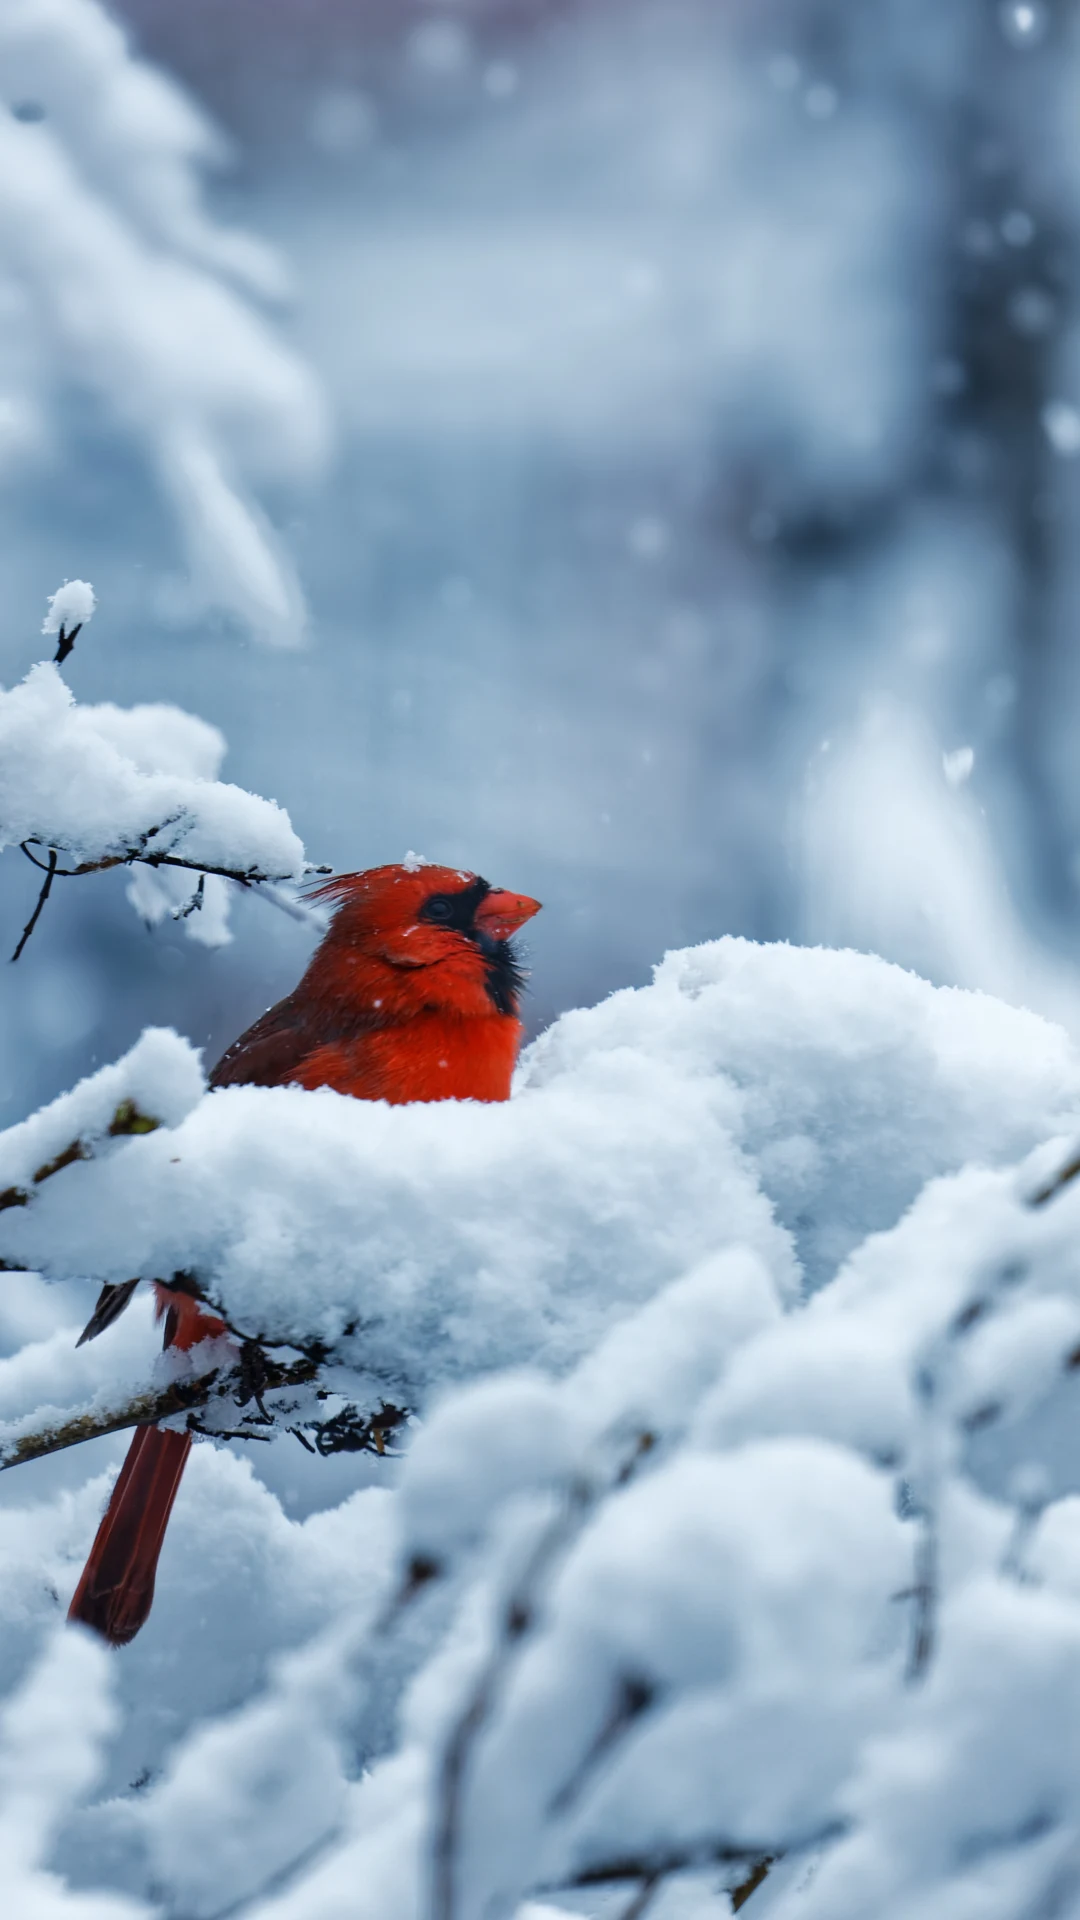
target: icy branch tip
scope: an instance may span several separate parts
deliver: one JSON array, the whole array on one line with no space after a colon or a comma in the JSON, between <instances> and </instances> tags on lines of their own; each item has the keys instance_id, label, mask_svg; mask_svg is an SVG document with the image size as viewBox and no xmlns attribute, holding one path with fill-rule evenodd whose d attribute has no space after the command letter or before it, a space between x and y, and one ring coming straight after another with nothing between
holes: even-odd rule
<instances>
[{"instance_id":1,"label":"icy branch tip","mask_svg":"<svg viewBox=\"0 0 1080 1920\"><path fill-rule=\"evenodd\" d=\"M42 626L42 633L46 635L58 634L62 629L70 630L75 627L84 625L92 619L96 606L96 598L91 584L81 580L67 581L49 597L47 614Z\"/></svg>"},{"instance_id":2,"label":"icy branch tip","mask_svg":"<svg viewBox=\"0 0 1080 1920\"><path fill-rule=\"evenodd\" d=\"M427 866L433 864L426 857L410 849L406 853L401 864L406 872L414 873Z\"/></svg>"}]
</instances>

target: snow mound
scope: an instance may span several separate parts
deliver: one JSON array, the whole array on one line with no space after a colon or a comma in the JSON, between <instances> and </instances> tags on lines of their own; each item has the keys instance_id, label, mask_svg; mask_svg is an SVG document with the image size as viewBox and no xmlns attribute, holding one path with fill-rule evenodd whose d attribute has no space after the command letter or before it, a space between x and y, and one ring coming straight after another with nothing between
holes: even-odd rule
<instances>
[{"instance_id":1,"label":"snow mound","mask_svg":"<svg viewBox=\"0 0 1080 1920\"><path fill-rule=\"evenodd\" d=\"M666 956L651 989L616 993L599 1007L563 1015L530 1049L521 1068L524 1089L540 1088L563 1072L580 1051L599 1056L634 1051L662 1061L690 1081L717 1075L731 1091L735 1137L797 1245L811 1286L824 1279L868 1232L891 1225L930 1177L972 1163L1000 1164L1018 1158L1046 1136L1080 1128L1080 1055L1062 1028L978 992L936 988L900 967L851 951L764 944L731 937Z\"/></svg>"},{"instance_id":2,"label":"snow mound","mask_svg":"<svg viewBox=\"0 0 1080 1920\"><path fill-rule=\"evenodd\" d=\"M749 1248L788 1301L800 1293L800 1253L811 1283L822 1278L829 1248L837 1256L908 1207L927 1179L969 1161L1005 1162L1080 1121L1080 1059L1062 1031L976 994L941 991L866 955L765 947L730 938L665 960L651 988L619 993L595 1009L565 1015L526 1055L512 1101L386 1107L322 1090L235 1088L209 1095L159 1131L49 1181L31 1206L0 1220L2 1252L58 1279L89 1272L103 1280L192 1270L237 1327L272 1339L332 1341L352 1364L418 1406L437 1385L506 1366L572 1367L619 1318L727 1248Z\"/></svg>"},{"instance_id":3,"label":"snow mound","mask_svg":"<svg viewBox=\"0 0 1080 1920\"><path fill-rule=\"evenodd\" d=\"M939 990L872 957L722 941L665 959L652 985L564 1017L527 1053L510 1103L390 1108L297 1089L203 1091L193 1059L174 1036L147 1036L146 1047L0 1140L0 1170L14 1180L74 1126L94 1135L94 1154L41 1181L28 1205L0 1212L0 1252L63 1278L195 1270L243 1330L334 1342L333 1391L399 1394L422 1413L402 1463L371 1462L386 1483L296 1525L247 1462L202 1445L180 1492L150 1623L116 1667L117 1728L99 1802L75 1808L58 1790L53 1862L75 1888L95 1886L204 1919L228 1910L252 1920L419 1920L432 1911L461 1920L570 1909L591 1916L658 1873L694 1920L721 1920L727 1895L765 1855L778 1861L758 1898L774 1917L991 1911L1007 1920L1046 1910L1080 1852L1072 1705L1080 1695L1080 1480L1074 1436L1080 1349L1080 1179L1037 1198L1068 1160L1080 1112L1080 1061L1063 1031L980 995ZM0 1518L5 1684L24 1676L73 1584L103 1497L101 1481ZM52 1326L0 1367L0 1413L14 1421L19 1395L105 1392L142 1337L137 1320L64 1365ZM113 1096L137 1082L162 1124L153 1134L97 1142Z\"/></svg>"}]
</instances>

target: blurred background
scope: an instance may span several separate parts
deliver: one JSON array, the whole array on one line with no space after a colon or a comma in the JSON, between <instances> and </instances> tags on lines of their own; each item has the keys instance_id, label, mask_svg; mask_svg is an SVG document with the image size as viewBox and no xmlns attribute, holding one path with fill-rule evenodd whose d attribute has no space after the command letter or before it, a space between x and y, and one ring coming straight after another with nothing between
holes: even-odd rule
<instances>
[{"instance_id":1,"label":"blurred background","mask_svg":"<svg viewBox=\"0 0 1080 1920\"><path fill-rule=\"evenodd\" d=\"M1080 680L1075 632L1080 595L1079 6L1065 0L415 0L27 0L13 0L0 27L0 680L10 686L40 654L44 599L67 575L93 581L101 608L65 670L79 700L173 700L219 725L230 743L224 775L285 804L313 859L356 868L419 850L545 900L531 943L533 1031L565 1007L644 980L665 949L727 933L869 947L943 982L984 988L1080 1027ZM171 923L148 933L115 874L58 888L24 958L3 976L0 1122L9 1123L159 1022L216 1052L301 971L311 933L255 899L235 903L233 944L208 950ZM37 876L12 850L0 865L0 927L10 950L36 896Z\"/></svg>"}]
</instances>

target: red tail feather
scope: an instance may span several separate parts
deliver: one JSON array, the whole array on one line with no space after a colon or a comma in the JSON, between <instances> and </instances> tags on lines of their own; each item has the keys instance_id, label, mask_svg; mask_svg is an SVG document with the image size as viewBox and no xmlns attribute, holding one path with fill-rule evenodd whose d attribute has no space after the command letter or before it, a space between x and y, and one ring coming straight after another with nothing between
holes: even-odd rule
<instances>
[{"instance_id":1,"label":"red tail feather","mask_svg":"<svg viewBox=\"0 0 1080 1920\"><path fill-rule=\"evenodd\" d=\"M90 1626L113 1645L124 1645L133 1639L149 1615L153 1599L156 1570L167 1526L192 1442L190 1434L143 1425L137 1428L68 1612L68 1619ZM156 1283L158 1317L165 1319L164 1346L188 1350L203 1339L220 1337L226 1330L223 1320L206 1312L192 1296Z\"/></svg>"},{"instance_id":2,"label":"red tail feather","mask_svg":"<svg viewBox=\"0 0 1080 1920\"><path fill-rule=\"evenodd\" d=\"M67 1616L94 1629L113 1645L125 1645L137 1634L151 1610L157 1565L168 1521L192 1443L191 1435L143 1425L137 1428Z\"/></svg>"}]
</instances>

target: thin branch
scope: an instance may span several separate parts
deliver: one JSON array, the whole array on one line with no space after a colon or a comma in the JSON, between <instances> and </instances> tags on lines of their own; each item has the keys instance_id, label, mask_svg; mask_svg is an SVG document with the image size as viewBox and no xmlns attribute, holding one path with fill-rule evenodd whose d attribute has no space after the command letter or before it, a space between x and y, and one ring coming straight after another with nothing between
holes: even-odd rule
<instances>
[{"instance_id":1,"label":"thin branch","mask_svg":"<svg viewBox=\"0 0 1080 1920\"><path fill-rule=\"evenodd\" d=\"M82 629L83 622L79 621L69 633L62 622L59 628L57 652L54 656L54 664L62 665L73 651L75 641Z\"/></svg>"},{"instance_id":2,"label":"thin branch","mask_svg":"<svg viewBox=\"0 0 1080 1920\"><path fill-rule=\"evenodd\" d=\"M608 1717L593 1741L568 1778L552 1799L548 1810L550 1815L564 1816L580 1797L587 1782L606 1757L626 1736L630 1730L656 1702L657 1690L653 1682L627 1673L618 1679Z\"/></svg>"},{"instance_id":3,"label":"thin branch","mask_svg":"<svg viewBox=\"0 0 1080 1920\"><path fill-rule=\"evenodd\" d=\"M914 1603L911 1638L905 1678L908 1685L914 1685L924 1677L929 1667L935 1649L938 1579L938 1547L936 1514L932 1504L927 1503L919 1517L919 1531L915 1557L915 1581L908 1594Z\"/></svg>"},{"instance_id":4,"label":"thin branch","mask_svg":"<svg viewBox=\"0 0 1080 1920\"><path fill-rule=\"evenodd\" d=\"M650 1854L609 1857L581 1867L569 1877L541 1885L532 1891L537 1894L553 1894L652 1878L662 1879L715 1866L747 1867L749 1880L756 1875L755 1885L759 1885L769 1866L782 1858L808 1853L841 1839L848 1830L845 1823L835 1819L805 1833L792 1836L780 1844L759 1842L737 1843L727 1839L704 1838ZM733 1890L733 1895L742 1895L740 1904L750 1897L746 1880Z\"/></svg>"},{"instance_id":5,"label":"thin branch","mask_svg":"<svg viewBox=\"0 0 1080 1920\"><path fill-rule=\"evenodd\" d=\"M79 877L134 864L145 864L152 867L167 866L199 874L196 893L188 905L171 916L179 920L202 907L207 875L223 878L256 893L297 920L323 925L323 915L302 903L292 901L280 889L280 882L296 876L265 874L256 866L243 869L211 864L169 853L155 851L149 843L183 817L179 813L149 828L134 845L117 854L78 863L74 868L60 868L57 850L50 847L47 865L31 850L36 843L32 838L19 843L24 856L47 876L34 911L11 958L13 962L19 959L36 925L55 878ZM68 636L60 629L61 648L56 657L58 661L66 658L80 629L77 625ZM304 875L332 873L329 866L305 864Z\"/></svg>"},{"instance_id":6,"label":"thin branch","mask_svg":"<svg viewBox=\"0 0 1080 1920\"><path fill-rule=\"evenodd\" d=\"M58 857L55 849L50 849L46 877L40 891L36 905L28 922L24 928L15 950L11 956L12 964L18 961L32 934L51 891L53 881L56 876Z\"/></svg>"},{"instance_id":7,"label":"thin branch","mask_svg":"<svg viewBox=\"0 0 1080 1920\"><path fill-rule=\"evenodd\" d=\"M171 820L149 829L136 845L120 853L81 863L70 869L56 867L56 878L80 877L133 864L146 864L153 867L169 866L193 872L221 877L246 887L277 883L291 876L263 874L256 866L244 869L221 866L150 849L148 843L153 837L175 822ZM49 869L32 851L33 841L20 842L20 849L28 860L44 872Z\"/></svg>"},{"instance_id":8,"label":"thin branch","mask_svg":"<svg viewBox=\"0 0 1080 1920\"><path fill-rule=\"evenodd\" d=\"M538 1887L535 1891L541 1894L578 1891L597 1887L647 1879L662 1880L683 1873L698 1872L710 1866L755 1867L765 1855L761 1846L736 1845L725 1841L703 1841L670 1849L652 1856L627 1855L610 1857L581 1868L569 1878Z\"/></svg>"},{"instance_id":9,"label":"thin branch","mask_svg":"<svg viewBox=\"0 0 1080 1920\"><path fill-rule=\"evenodd\" d=\"M737 1912L765 1880L771 1868L780 1856L764 1856L756 1865L750 1874L735 1888L730 1890L730 1898L733 1912Z\"/></svg>"},{"instance_id":10,"label":"thin branch","mask_svg":"<svg viewBox=\"0 0 1080 1920\"><path fill-rule=\"evenodd\" d=\"M656 1893L662 1885L662 1877L657 1873L645 1877L618 1920L640 1920L652 1902Z\"/></svg>"},{"instance_id":11,"label":"thin branch","mask_svg":"<svg viewBox=\"0 0 1080 1920\"><path fill-rule=\"evenodd\" d=\"M1033 1208L1043 1206L1055 1197L1080 1174L1080 1152L1076 1152L1040 1189L1028 1196L1027 1204Z\"/></svg>"}]
</instances>

